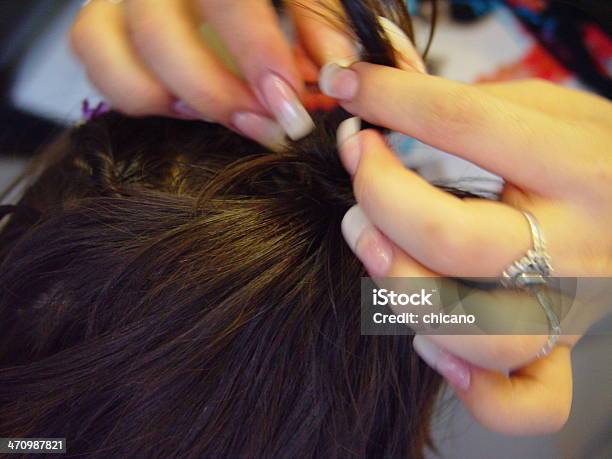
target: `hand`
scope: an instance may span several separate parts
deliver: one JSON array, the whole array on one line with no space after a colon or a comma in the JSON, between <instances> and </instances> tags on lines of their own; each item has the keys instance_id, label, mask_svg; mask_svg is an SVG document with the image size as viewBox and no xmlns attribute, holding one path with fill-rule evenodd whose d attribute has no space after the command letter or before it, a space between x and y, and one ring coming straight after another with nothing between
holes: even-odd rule
<instances>
[{"instance_id":1,"label":"hand","mask_svg":"<svg viewBox=\"0 0 612 459\"><path fill-rule=\"evenodd\" d=\"M304 82L292 48L281 31L278 18L270 1L262 0L90 0L75 20L71 33L72 47L85 66L90 79L115 108L133 116L162 115L219 122L267 146L275 147L282 143L285 133L294 140L309 133L313 126L312 121L300 100L304 92ZM294 18L304 56L308 56L306 66L317 68L324 63L353 57L355 52L352 43L335 28L333 9L339 11L337 0L306 0L289 6L289 12ZM199 30L203 21L213 28L233 57L244 79L231 71L205 42Z\"/></svg>"},{"instance_id":2,"label":"hand","mask_svg":"<svg viewBox=\"0 0 612 459\"><path fill-rule=\"evenodd\" d=\"M468 160L505 178L506 184L499 202L475 199L462 200L432 186L402 164L375 130L358 131L356 120L346 121L339 129L338 138L341 160L353 178L353 186L358 205L348 212L342 224L345 238L372 277L406 277L453 276L498 277L509 264L524 255L532 243L528 224L519 209L533 213L542 227L556 276L612 276L612 103L602 98L538 81L477 85L462 84L417 72L418 65L406 66L404 70L359 63L345 69L335 66L322 71L324 92L339 99L345 109L368 122L395 130ZM559 429L567 419L571 405L572 383L570 349L579 337L563 335L549 356L534 361L534 357L544 344L547 336L416 336L414 346L425 361L445 376L459 397L479 422L493 430L514 434L539 434ZM597 321L607 310L585 310L585 327Z\"/></svg>"}]
</instances>

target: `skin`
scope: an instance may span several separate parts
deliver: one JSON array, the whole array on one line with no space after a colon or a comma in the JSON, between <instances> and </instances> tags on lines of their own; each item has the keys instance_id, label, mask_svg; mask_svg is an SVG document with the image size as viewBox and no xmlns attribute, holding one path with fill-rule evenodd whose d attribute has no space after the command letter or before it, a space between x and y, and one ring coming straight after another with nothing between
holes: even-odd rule
<instances>
[{"instance_id":1,"label":"skin","mask_svg":"<svg viewBox=\"0 0 612 459\"><path fill-rule=\"evenodd\" d=\"M73 50L84 66L89 78L116 110L135 116L162 115L215 121L263 143L271 143L269 132L277 124L264 92L264 79L272 73L281 78L295 95L298 105L305 94L304 79L296 58L294 48L284 36L271 2L267 0L126 0L122 2L91 0L80 12L71 29L70 39ZM289 12L295 22L298 35L298 48L304 51L316 69L329 61L344 59L355 55L353 45L337 28L338 20L331 11L339 11L336 0L306 0L289 5ZM228 69L201 37L198 26L205 22L214 29L235 61L241 76ZM238 113L257 114L261 122L248 126L248 132L238 130L233 116ZM179 101L188 107L188 112L177 112L175 104ZM245 28L245 18L258 18Z\"/></svg>"},{"instance_id":2,"label":"skin","mask_svg":"<svg viewBox=\"0 0 612 459\"><path fill-rule=\"evenodd\" d=\"M361 217L357 219L353 208L342 223L347 240L372 277L499 276L510 263L524 255L531 246L531 231L519 209L527 210L537 218L545 236L556 276L593 277L612 276L612 103L599 97L536 80L498 84L468 85L421 73L415 65L397 69L362 63L331 73L344 84L325 81L324 88L355 88L336 95L346 110L368 122L395 130L470 161L503 177L506 183L500 202L472 199L461 200L430 185L413 171L406 169L378 132L371 130L339 135L340 157L353 179L353 187ZM571 348L581 336L562 335L553 351L545 358L535 359L547 336L428 336L416 338L438 354L425 360L447 378L459 398L478 421L487 428L508 434L525 435L541 434L559 430L568 419L572 397ZM591 304L580 311L584 331L609 311L608 304Z\"/></svg>"}]
</instances>

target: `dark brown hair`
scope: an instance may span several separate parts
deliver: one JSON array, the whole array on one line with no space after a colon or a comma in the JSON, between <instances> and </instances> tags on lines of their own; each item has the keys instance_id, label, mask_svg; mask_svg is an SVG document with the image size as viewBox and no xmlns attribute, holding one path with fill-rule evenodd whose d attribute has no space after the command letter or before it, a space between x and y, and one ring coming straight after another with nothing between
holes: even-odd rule
<instances>
[{"instance_id":1,"label":"dark brown hair","mask_svg":"<svg viewBox=\"0 0 612 459\"><path fill-rule=\"evenodd\" d=\"M280 153L271 152L216 125L156 118L131 119L112 112L75 129L41 160L44 168L17 205L0 208L8 215L0 239L0 437L66 437L69 455L99 458L120 457L198 458L207 457L421 457L429 436L430 415L441 380L415 356L408 336L360 336L360 277L366 274L341 237L340 220L353 201L350 180L339 162L333 137L342 113L318 115L316 132Z\"/></svg>"}]
</instances>

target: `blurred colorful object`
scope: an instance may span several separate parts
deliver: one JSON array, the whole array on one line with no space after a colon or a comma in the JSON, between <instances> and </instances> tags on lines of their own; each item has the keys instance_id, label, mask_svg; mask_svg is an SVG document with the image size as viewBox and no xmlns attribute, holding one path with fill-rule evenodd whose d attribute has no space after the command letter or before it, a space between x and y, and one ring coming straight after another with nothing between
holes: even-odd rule
<instances>
[{"instance_id":1,"label":"blurred colorful object","mask_svg":"<svg viewBox=\"0 0 612 459\"><path fill-rule=\"evenodd\" d=\"M456 21L467 22L475 20L489 13L494 7L495 0L450 0L451 15Z\"/></svg>"},{"instance_id":2,"label":"blurred colorful object","mask_svg":"<svg viewBox=\"0 0 612 459\"><path fill-rule=\"evenodd\" d=\"M539 45L535 45L520 60L500 68L495 72L481 78L482 81L515 79L533 77L542 78L557 82L563 82L573 76L594 91L612 99L612 0L505 0L449 0L451 17L456 21L466 23L473 22L485 16L498 7L507 7L513 12L527 32L534 37Z\"/></svg>"},{"instance_id":3,"label":"blurred colorful object","mask_svg":"<svg viewBox=\"0 0 612 459\"><path fill-rule=\"evenodd\" d=\"M612 40L610 36L610 30L612 14L612 2L604 0L600 3L535 0L507 0L508 5L526 28L555 59L568 70L572 72L585 84L605 97L612 98ZM597 12L601 12L604 17L598 17ZM589 8L589 4L596 7Z\"/></svg>"}]
</instances>

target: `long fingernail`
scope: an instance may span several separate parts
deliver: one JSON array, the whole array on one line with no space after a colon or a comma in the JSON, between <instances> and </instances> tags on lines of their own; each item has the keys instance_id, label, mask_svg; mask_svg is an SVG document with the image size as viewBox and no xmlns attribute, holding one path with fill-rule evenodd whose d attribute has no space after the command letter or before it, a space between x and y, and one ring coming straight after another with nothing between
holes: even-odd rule
<instances>
[{"instance_id":1,"label":"long fingernail","mask_svg":"<svg viewBox=\"0 0 612 459\"><path fill-rule=\"evenodd\" d=\"M350 175L354 175L358 166L361 154L361 143L358 134L361 128L361 120L357 117L353 117L343 121L339 126L337 132L337 145L340 155L341 160L345 168Z\"/></svg>"},{"instance_id":2,"label":"long fingernail","mask_svg":"<svg viewBox=\"0 0 612 459\"><path fill-rule=\"evenodd\" d=\"M232 125L239 131L246 136L267 147L274 151L281 151L286 144L285 132L279 124L268 118L258 114L250 112L237 112L232 117Z\"/></svg>"},{"instance_id":3,"label":"long fingernail","mask_svg":"<svg viewBox=\"0 0 612 459\"><path fill-rule=\"evenodd\" d=\"M387 18L382 16L378 16L378 21L380 25L384 30L386 35L394 49L399 53L410 66L422 73L426 73L426 68L421 56L418 54L411 41L398 25Z\"/></svg>"},{"instance_id":4,"label":"long fingernail","mask_svg":"<svg viewBox=\"0 0 612 459\"><path fill-rule=\"evenodd\" d=\"M357 93L359 85L358 76L356 72L343 66L336 62L330 62L322 67L319 76L319 87L322 93L330 97L342 100L351 100Z\"/></svg>"},{"instance_id":5,"label":"long fingernail","mask_svg":"<svg viewBox=\"0 0 612 459\"><path fill-rule=\"evenodd\" d=\"M355 205L347 211L341 223L342 232L347 243L351 249L357 256L364 265L369 274L373 277L384 277L390 268L392 260L392 249L391 245L385 237L374 226L363 212L359 205Z\"/></svg>"},{"instance_id":6,"label":"long fingernail","mask_svg":"<svg viewBox=\"0 0 612 459\"><path fill-rule=\"evenodd\" d=\"M309 114L300 101L295 92L282 78L275 74L268 74L261 81L262 90L267 106L286 133L293 140L298 140L309 134L314 128L314 124L312 119Z\"/></svg>"},{"instance_id":7,"label":"long fingernail","mask_svg":"<svg viewBox=\"0 0 612 459\"><path fill-rule=\"evenodd\" d=\"M182 100L178 100L172 104L172 110L179 118L187 120L202 120L208 122L212 122L212 120L204 116L188 104Z\"/></svg>"},{"instance_id":8,"label":"long fingernail","mask_svg":"<svg viewBox=\"0 0 612 459\"><path fill-rule=\"evenodd\" d=\"M466 391L470 387L471 379L469 366L465 362L442 349L426 337L421 335L416 335L413 341L413 347L415 351L431 368L435 370L449 382L453 387Z\"/></svg>"}]
</instances>

